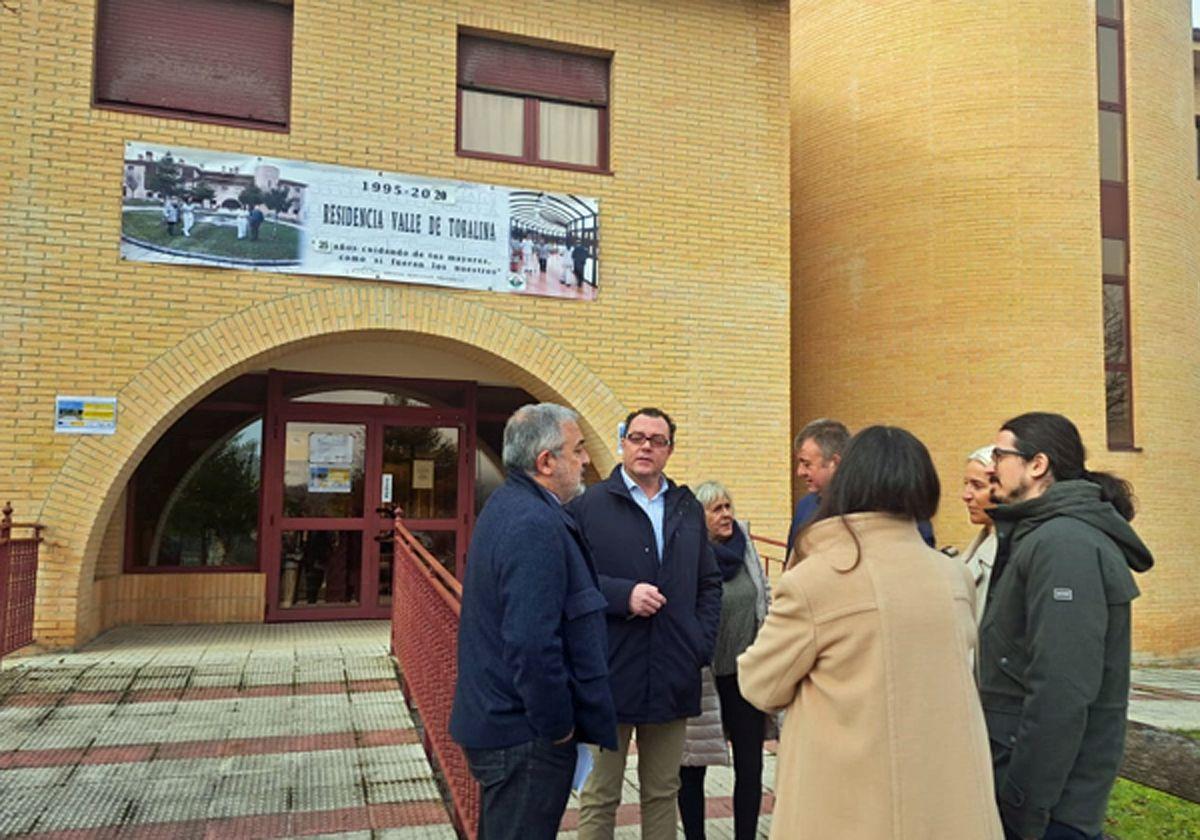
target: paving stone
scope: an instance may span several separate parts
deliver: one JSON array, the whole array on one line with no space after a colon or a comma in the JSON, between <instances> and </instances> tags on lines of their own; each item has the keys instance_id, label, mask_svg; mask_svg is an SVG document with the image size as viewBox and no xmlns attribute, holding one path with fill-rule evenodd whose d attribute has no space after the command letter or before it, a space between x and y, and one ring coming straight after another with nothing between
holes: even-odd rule
<instances>
[{"instance_id":1,"label":"paving stone","mask_svg":"<svg viewBox=\"0 0 1200 840\"><path fill-rule=\"evenodd\" d=\"M420 778L401 781L396 781L371 784L367 785L367 799L370 804L395 803L412 801L431 800L439 800L441 795L437 785L432 778Z\"/></svg>"},{"instance_id":2,"label":"paving stone","mask_svg":"<svg viewBox=\"0 0 1200 840\"><path fill-rule=\"evenodd\" d=\"M72 785L59 789L58 795L53 798L50 806L44 809L35 827L37 831L54 831L70 829L102 827L119 825L133 801L135 792L123 786L102 783L83 785Z\"/></svg>"},{"instance_id":3,"label":"paving stone","mask_svg":"<svg viewBox=\"0 0 1200 840\"><path fill-rule=\"evenodd\" d=\"M357 807L365 804L365 795L361 785L336 785L334 786L298 787L291 789L291 799L294 809L305 811L332 810Z\"/></svg>"},{"instance_id":4,"label":"paving stone","mask_svg":"<svg viewBox=\"0 0 1200 840\"><path fill-rule=\"evenodd\" d=\"M136 809L131 812L127 823L134 825L188 821L206 818L212 801L211 789L202 797L184 797L178 796L156 797L139 797L136 801Z\"/></svg>"},{"instance_id":5,"label":"paving stone","mask_svg":"<svg viewBox=\"0 0 1200 840\"><path fill-rule=\"evenodd\" d=\"M70 784L98 784L102 783L113 784L138 784L150 775L151 768L155 767L155 762L131 762L127 763L93 764L82 764L76 765L70 778Z\"/></svg>"},{"instance_id":6,"label":"paving stone","mask_svg":"<svg viewBox=\"0 0 1200 840\"><path fill-rule=\"evenodd\" d=\"M35 823L42 812L60 796L58 788L25 788L5 794L0 812L0 835L5 836L27 833Z\"/></svg>"},{"instance_id":7,"label":"paving stone","mask_svg":"<svg viewBox=\"0 0 1200 840\"><path fill-rule=\"evenodd\" d=\"M0 770L0 809L8 796L19 790L51 788L62 784L71 777L76 768L73 764L54 767L13 768Z\"/></svg>"},{"instance_id":8,"label":"paving stone","mask_svg":"<svg viewBox=\"0 0 1200 840\"><path fill-rule=\"evenodd\" d=\"M374 840L457 840L457 834L448 823L440 825L428 825L378 830L374 832Z\"/></svg>"}]
</instances>

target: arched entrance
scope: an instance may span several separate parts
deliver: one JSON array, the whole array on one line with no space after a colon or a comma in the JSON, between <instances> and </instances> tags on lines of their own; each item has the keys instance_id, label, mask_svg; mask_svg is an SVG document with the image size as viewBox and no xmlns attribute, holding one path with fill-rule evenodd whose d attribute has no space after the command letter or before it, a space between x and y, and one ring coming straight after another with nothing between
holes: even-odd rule
<instances>
[{"instance_id":1,"label":"arched entrance","mask_svg":"<svg viewBox=\"0 0 1200 840\"><path fill-rule=\"evenodd\" d=\"M121 419L117 434L104 440L84 439L74 442L50 491L40 519L54 529L55 540L42 567L56 578L55 586L39 594L37 637L47 645L69 645L88 639L102 628L95 573L109 520L137 466L164 433L193 406L242 375L267 369L287 354L304 351L319 357L334 343L348 339L398 342L397 359L429 347L496 375L538 399L559 401L577 409L600 471L612 465L612 455L605 443L626 410L610 389L586 364L540 330L463 296L422 289L376 286L323 289L251 307L194 333L137 375L119 393ZM387 421L380 418L377 430L381 449ZM272 585L283 589L284 559L280 560L280 577ZM382 463L379 487L372 489L382 502ZM298 579L292 598L301 591Z\"/></svg>"},{"instance_id":2,"label":"arched entrance","mask_svg":"<svg viewBox=\"0 0 1200 840\"><path fill-rule=\"evenodd\" d=\"M461 574L475 514L504 477L500 456L503 424L514 409L536 399L524 389L467 379L430 379L272 369L243 375L208 395L171 426L137 466L126 493L122 572L128 575L208 575L262 575L266 621L388 617L391 604L391 518L398 509L417 538L452 574Z\"/></svg>"}]
</instances>

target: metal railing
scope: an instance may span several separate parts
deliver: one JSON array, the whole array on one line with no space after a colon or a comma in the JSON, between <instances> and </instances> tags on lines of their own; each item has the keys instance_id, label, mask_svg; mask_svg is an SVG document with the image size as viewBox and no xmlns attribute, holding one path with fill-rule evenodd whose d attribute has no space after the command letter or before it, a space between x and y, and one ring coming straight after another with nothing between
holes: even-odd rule
<instances>
[{"instance_id":1,"label":"metal railing","mask_svg":"<svg viewBox=\"0 0 1200 840\"><path fill-rule=\"evenodd\" d=\"M399 663L406 695L421 717L423 743L427 754L438 767L448 787L455 821L461 833L472 840L476 837L480 801L478 785L470 773L462 750L449 736L449 721L457 673L457 640L462 590L460 582L444 568L408 530L397 515L392 533L394 566L391 648ZM772 572L772 563L782 568L786 546L783 542L752 534L767 573Z\"/></svg>"},{"instance_id":2,"label":"metal railing","mask_svg":"<svg viewBox=\"0 0 1200 840\"><path fill-rule=\"evenodd\" d=\"M405 693L421 717L423 743L427 754L440 770L448 788L458 829L471 840L476 836L480 801L478 785L470 773L462 750L449 736L449 721L457 673L457 643L462 586L424 547L405 527L397 515L394 526L394 576L392 604L392 650L400 665Z\"/></svg>"},{"instance_id":3,"label":"metal railing","mask_svg":"<svg viewBox=\"0 0 1200 840\"><path fill-rule=\"evenodd\" d=\"M34 641L33 629L39 547L42 540L42 524L13 523L11 503L5 503L0 520L0 658ZM29 531L29 536L13 537L14 530Z\"/></svg>"},{"instance_id":4,"label":"metal railing","mask_svg":"<svg viewBox=\"0 0 1200 840\"><path fill-rule=\"evenodd\" d=\"M786 558L787 543L751 533L750 538L755 544L764 566L764 572L770 577L773 563L782 571Z\"/></svg>"}]
</instances>

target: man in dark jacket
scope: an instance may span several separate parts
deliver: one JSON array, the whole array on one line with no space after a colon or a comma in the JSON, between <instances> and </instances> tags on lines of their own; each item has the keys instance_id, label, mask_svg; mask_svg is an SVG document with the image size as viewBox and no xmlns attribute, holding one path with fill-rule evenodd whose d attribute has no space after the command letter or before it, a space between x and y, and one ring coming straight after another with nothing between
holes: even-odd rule
<instances>
[{"instance_id":1,"label":"man in dark jacket","mask_svg":"<svg viewBox=\"0 0 1200 840\"><path fill-rule=\"evenodd\" d=\"M509 420L504 430L503 460L508 473L506 482L488 500L476 524L467 558L458 641L458 674L449 733L465 750L469 767L483 789L479 836L488 840L554 838L565 809L576 765L577 742L616 748L616 721L608 679L604 611L607 603L597 587L596 573L574 521L561 505L581 492L583 468L589 461L575 413L555 404L523 406Z\"/></svg>"},{"instance_id":2,"label":"man in dark jacket","mask_svg":"<svg viewBox=\"0 0 1200 840\"><path fill-rule=\"evenodd\" d=\"M1130 681L1131 601L1139 594L1130 570L1145 571L1154 564L1149 551L1127 523L1134 516L1129 484L1111 475L1086 470L1084 448L1076 427L1064 416L1039 412L1022 415L1003 425L994 448L993 510L999 543L980 631L979 654L980 691L992 749L996 792L1007 838L1025 839L1101 838L1107 803L1122 758Z\"/></svg>"},{"instance_id":3,"label":"man in dark jacket","mask_svg":"<svg viewBox=\"0 0 1200 840\"><path fill-rule=\"evenodd\" d=\"M626 420L621 463L606 480L593 486L570 506L593 553L607 607L609 669L618 722L618 751L597 751L594 770L581 794L579 840L612 840L627 751L633 730L637 730L642 838L653 840L676 837L676 803L686 718L700 714L700 670L712 657L721 607L721 575L708 542L703 509L689 490L665 478L663 471L673 449L676 427L669 417L659 409L645 408L632 413Z\"/></svg>"}]
</instances>

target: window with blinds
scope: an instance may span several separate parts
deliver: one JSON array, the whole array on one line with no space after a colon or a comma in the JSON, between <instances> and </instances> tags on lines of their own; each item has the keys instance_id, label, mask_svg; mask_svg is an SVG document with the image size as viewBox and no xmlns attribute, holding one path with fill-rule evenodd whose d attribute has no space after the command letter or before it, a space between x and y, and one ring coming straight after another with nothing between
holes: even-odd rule
<instances>
[{"instance_id":1,"label":"window with blinds","mask_svg":"<svg viewBox=\"0 0 1200 840\"><path fill-rule=\"evenodd\" d=\"M96 107L280 131L288 130L290 106L292 31L292 3L278 0L99 0L97 8L93 103Z\"/></svg>"},{"instance_id":2,"label":"window with blinds","mask_svg":"<svg viewBox=\"0 0 1200 840\"><path fill-rule=\"evenodd\" d=\"M460 34L458 41L458 117L457 150L460 155L590 171L608 171L608 128L610 57L500 40L471 34Z\"/></svg>"}]
</instances>

